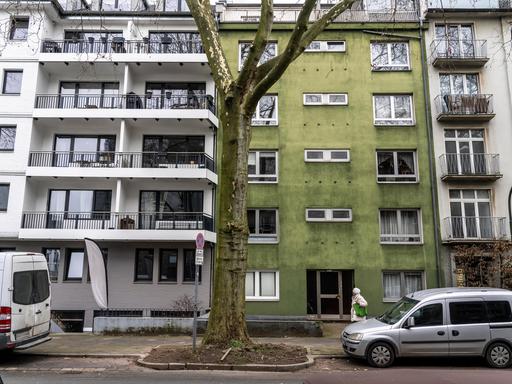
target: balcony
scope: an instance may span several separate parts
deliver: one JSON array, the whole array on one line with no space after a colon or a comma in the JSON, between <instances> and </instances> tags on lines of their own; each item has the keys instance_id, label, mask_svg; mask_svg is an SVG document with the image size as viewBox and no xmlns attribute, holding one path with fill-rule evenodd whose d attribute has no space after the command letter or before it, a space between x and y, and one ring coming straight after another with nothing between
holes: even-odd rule
<instances>
[{"instance_id":1,"label":"balcony","mask_svg":"<svg viewBox=\"0 0 512 384\"><path fill-rule=\"evenodd\" d=\"M107 177L130 178L164 178L187 179L204 179L214 183L218 181L214 161L207 153L185 152L84 152L34 151L30 153L27 176L56 177Z\"/></svg>"},{"instance_id":2,"label":"balcony","mask_svg":"<svg viewBox=\"0 0 512 384\"><path fill-rule=\"evenodd\" d=\"M212 216L206 213L186 212L166 212L160 213L138 212L23 212L20 233L20 238L43 239L82 239L87 236L97 239L126 241L126 239L135 240L193 240L198 231L202 231L208 241L215 242L214 224Z\"/></svg>"},{"instance_id":3,"label":"balcony","mask_svg":"<svg viewBox=\"0 0 512 384\"><path fill-rule=\"evenodd\" d=\"M66 16L92 16L96 15L107 16L120 14L125 16L130 15L136 16L153 15L163 13L189 14L190 12L185 0L52 0L52 2L59 12Z\"/></svg>"},{"instance_id":4,"label":"balcony","mask_svg":"<svg viewBox=\"0 0 512 384\"><path fill-rule=\"evenodd\" d=\"M443 242L488 242L506 239L508 238L507 231L507 221L505 217L448 217L443 220L444 235L443 238Z\"/></svg>"},{"instance_id":5,"label":"balcony","mask_svg":"<svg viewBox=\"0 0 512 384\"><path fill-rule=\"evenodd\" d=\"M463 40L441 39L436 39L431 44L432 65L437 68L478 68L484 66L489 59L487 53L487 40Z\"/></svg>"},{"instance_id":6,"label":"balcony","mask_svg":"<svg viewBox=\"0 0 512 384\"><path fill-rule=\"evenodd\" d=\"M440 95L435 98L435 103L437 116L437 120L441 122L482 122L491 120L495 116L493 108L493 96L489 94L448 94L446 95Z\"/></svg>"},{"instance_id":7,"label":"balcony","mask_svg":"<svg viewBox=\"0 0 512 384\"><path fill-rule=\"evenodd\" d=\"M440 156L441 178L444 181L495 181L502 177L499 166L499 154L488 154L478 153L476 154L445 154Z\"/></svg>"}]
</instances>

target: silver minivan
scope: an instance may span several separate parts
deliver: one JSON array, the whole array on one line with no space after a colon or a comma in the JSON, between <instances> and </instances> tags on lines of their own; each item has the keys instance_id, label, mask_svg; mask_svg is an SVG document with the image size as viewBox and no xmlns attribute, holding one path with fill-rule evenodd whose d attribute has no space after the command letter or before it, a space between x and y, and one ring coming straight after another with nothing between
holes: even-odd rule
<instances>
[{"instance_id":1,"label":"silver minivan","mask_svg":"<svg viewBox=\"0 0 512 384\"><path fill-rule=\"evenodd\" d=\"M404 297L383 314L378 317L352 324L346 327L342 333L341 338L343 349L349 355L367 360L370 365L383 368L391 366L396 357L431 356L482 356L492 368L506 368L512 366L512 291L502 289L484 288L442 288L414 292Z\"/></svg>"}]
</instances>

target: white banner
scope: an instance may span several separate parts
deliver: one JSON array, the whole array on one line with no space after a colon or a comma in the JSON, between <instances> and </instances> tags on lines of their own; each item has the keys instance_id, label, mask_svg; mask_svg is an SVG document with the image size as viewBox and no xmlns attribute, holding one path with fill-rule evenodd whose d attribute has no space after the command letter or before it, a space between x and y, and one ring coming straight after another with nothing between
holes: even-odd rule
<instances>
[{"instance_id":1,"label":"white banner","mask_svg":"<svg viewBox=\"0 0 512 384\"><path fill-rule=\"evenodd\" d=\"M90 239L85 238L88 261L92 292L95 300L98 306L103 309L108 309L107 279L106 274L106 270L102 251L96 242Z\"/></svg>"}]
</instances>

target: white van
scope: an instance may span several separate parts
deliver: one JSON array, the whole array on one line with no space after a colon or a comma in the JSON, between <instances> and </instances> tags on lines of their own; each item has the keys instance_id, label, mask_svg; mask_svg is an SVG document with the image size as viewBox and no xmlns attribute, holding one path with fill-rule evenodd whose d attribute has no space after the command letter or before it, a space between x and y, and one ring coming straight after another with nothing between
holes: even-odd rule
<instances>
[{"instance_id":1,"label":"white van","mask_svg":"<svg viewBox=\"0 0 512 384\"><path fill-rule=\"evenodd\" d=\"M26 349L49 340L50 324L50 286L48 269L45 257L41 254L33 253L7 252L0 254L0 350L11 349Z\"/></svg>"}]
</instances>

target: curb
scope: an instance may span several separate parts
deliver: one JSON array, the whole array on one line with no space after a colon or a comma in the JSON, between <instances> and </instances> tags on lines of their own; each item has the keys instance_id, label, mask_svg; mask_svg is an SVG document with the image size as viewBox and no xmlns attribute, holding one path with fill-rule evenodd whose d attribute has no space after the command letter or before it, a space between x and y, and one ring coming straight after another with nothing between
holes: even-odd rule
<instances>
[{"instance_id":1,"label":"curb","mask_svg":"<svg viewBox=\"0 0 512 384\"><path fill-rule=\"evenodd\" d=\"M68 353L50 352L46 353L42 352L22 352L17 355L31 356L50 357L59 357L82 358L140 358L144 356L143 354L120 354L98 353Z\"/></svg>"}]
</instances>

